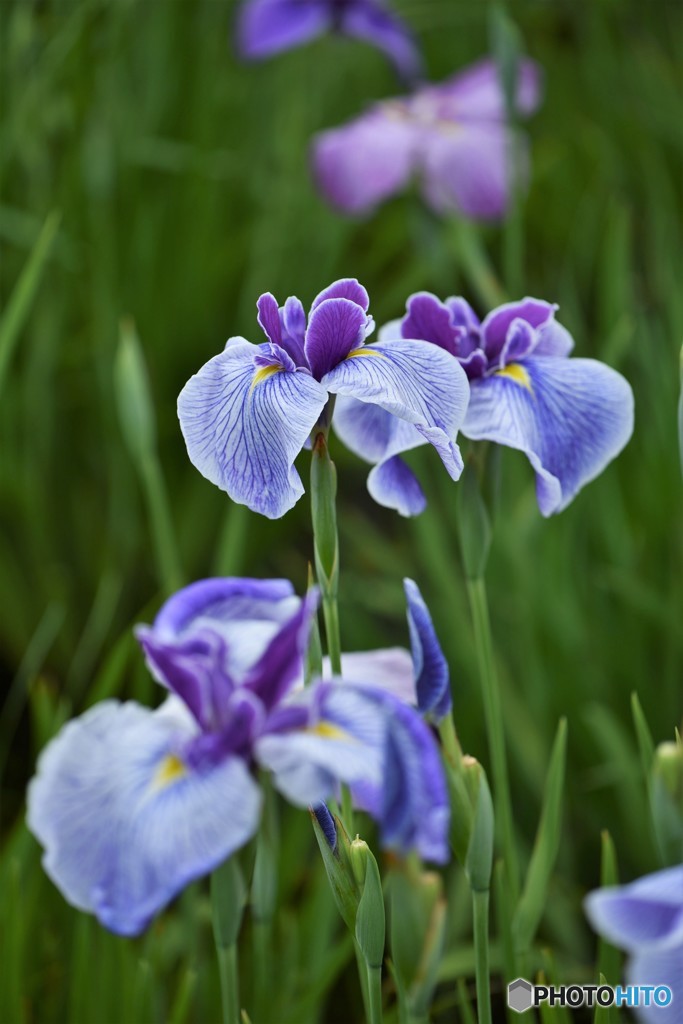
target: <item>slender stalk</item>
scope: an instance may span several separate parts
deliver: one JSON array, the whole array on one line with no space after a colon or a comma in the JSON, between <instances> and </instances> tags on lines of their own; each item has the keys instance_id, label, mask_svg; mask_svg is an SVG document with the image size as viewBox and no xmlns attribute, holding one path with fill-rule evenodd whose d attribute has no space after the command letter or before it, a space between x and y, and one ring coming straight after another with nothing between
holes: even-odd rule
<instances>
[{"instance_id":1,"label":"slender stalk","mask_svg":"<svg viewBox=\"0 0 683 1024\"><path fill-rule=\"evenodd\" d=\"M361 991L364 1010L365 1021L369 1021L371 1012L370 1005L370 999L368 979L368 973L366 961L357 941L354 938L354 945L357 968Z\"/></svg>"},{"instance_id":2,"label":"slender stalk","mask_svg":"<svg viewBox=\"0 0 683 1024\"><path fill-rule=\"evenodd\" d=\"M489 913L489 890L481 891L472 890L473 908L477 1002L478 1024L491 1024L490 982L488 917Z\"/></svg>"},{"instance_id":3,"label":"slender stalk","mask_svg":"<svg viewBox=\"0 0 683 1024\"><path fill-rule=\"evenodd\" d=\"M328 654L333 675L341 675L341 646L337 595L335 594L323 595L322 601L327 643Z\"/></svg>"},{"instance_id":4,"label":"slender stalk","mask_svg":"<svg viewBox=\"0 0 683 1024\"><path fill-rule=\"evenodd\" d=\"M467 580L468 593L473 620L477 656L481 680L488 740L492 769L496 815L500 831L499 836L502 846L512 898L512 905L516 904L519 893L519 870L513 830L513 821L506 752L504 725L498 680L495 666L485 583L483 577Z\"/></svg>"},{"instance_id":5,"label":"slender stalk","mask_svg":"<svg viewBox=\"0 0 683 1024\"><path fill-rule=\"evenodd\" d=\"M237 948L235 943L228 947L217 946L221 994L223 1024L239 1024L239 1003L237 965Z\"/></svg>"},{"instance_id":6,"label":"slender stalk","mask_svg":"<svg viewBox=\"0 0 683 1024\"><path fill-rule=\"evenodd\" d=\"M383 1019L382 1002L382 984L381 967L373 967L368 964L367 969L369 1024L381 1024Z\"/></svg>"}]
</instances>

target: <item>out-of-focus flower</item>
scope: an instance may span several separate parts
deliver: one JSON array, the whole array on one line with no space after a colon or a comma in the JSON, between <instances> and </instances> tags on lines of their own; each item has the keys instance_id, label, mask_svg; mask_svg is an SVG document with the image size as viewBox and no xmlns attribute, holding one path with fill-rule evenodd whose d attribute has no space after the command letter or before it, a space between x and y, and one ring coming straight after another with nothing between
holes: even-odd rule
<instances>
[{"instance_id":1,"label":"out-of-focus flower","mask_svg":"<svg viewBox=\"0 0 683 1024\"><path fill-rule=\"evenodd\" d=\"M381 330L380 343L389 344L392 337L421 339L455 355L470 379L471 397L461 432L470 439L491 441L524 451L536 472L536 490L540 511L546 516L563 510L585 484L594 479L623 448L633 432L634 407L631 386L618 372L594 359L568 358L574 343L567 330L554 319L557 306L531 297L496 308L481 322L464 298L452 298L442 302L429 293L419 293L408 299L406 316ZM399 435L399 427L382 410L374 410L372 419L356 404L347 399L336 408L334 424L338 434L349 448L375 465L367 485L373 491L373 475L391 473L406 479L408 468L396 469L397 455L422 442L402 424L399 443L386 444L385 438ZM414 497L419 486L413 475L409 486L390 507L420 511L425 502Z\"/></svg>"},{"instance_id":2,"label":"out-of-focus flower","mask_svg":"<svg viewBox=\"0 0 683 1024\"><path fill-rule=\"evenodd\" d=\"M401 700L415 706L424 717L437 723L451 712L452 702L448 665L438 640L431 616L417 584L407 577L404 581L411 652L401 647L342 654L342 678L348 682L372 679L374 685L382 687ZM325 674L329 674L329 664L326 659Z\"/></svg>"},{"instance_id":3,"label":"out-of-focus flower","mask_svg":"<svg viewBox=\"0 0 683 1024\"><path fill-rule=\"evenodd\" d=\"M271 294L262 295L258 301L258 321L269 341L256 346L241 338L230 338L223 353L209 360L184 388L178 399L179 418L191 461L205 477L228 493L232 499L268 517L278 518L291 508L305 491L293 463L311 434L331 395L350 395L369 407L387 410L418 437L434 445L453 480L462 472L462 460L455 438L464 417L469 394L468 380L455 358L439 348L397 338L389 343L365 344L374 326L368 313L369 295L355 279L339 280L316 296L307 319L301 301L290 297L281 309ZM388 478L388 489L398 485Z\"/></svg>"},{"instance_id":4,"label":"out-of-focus flower","mask_svg":"<svg viewBox=\"0 0 683 1024\"><path fill-rule=\"evenodd\" d=\"M387 55L402 78L410 82L419 75L421 68L420 55L413 36L403 21L389 11L383 0L246 0L240 10L237 27L239 51L248 59L261 59L302 44L328 31L337 32L360 39L373 45Z\"/></svg>"},{"instance_id":5,"label":"out-of-focus flower","mask_svg":"<svg viewBox=\"0 0 683 1024\"><path fill-rule=\"evenodd\" d=\"M504 216L514 188L522 188L528 176L528 155L525 140L508 122L505 97L494 62L485 59L442 83L419 88L413 95L381 102L360 117L339 128L323 132L314 141L312 155L314 174L320 190L330 203L347 214L363 214L406 187L413 177L418 177L425 200L438 214L453 210L471 218L494 219ZM540 97L540 75L536 65L527 60L519 63L515 110L523 118L536 110Z\"/></svg>"},{"instance_id":6,"label":"out-of-focus flower","mask_svg":"<svg viewBox=\"0 0 683 1024\"><path fill-rule=\"evenodd\" d=\"M629 885L609 887L590 893L585 902L585 910L592 927L607 940L628 953L627 980L629 985L646 986L669 986L673 998L667 1006L656 1005L652 998L649 1006L639 1005L634 1012L647 1024L681 1024L683 1020L683 864L645 876Z\"/></svg>"},{"instance_id":7,"label":"out-of-focus flower","mask_svg":"<svg viewBox=\"0 0 683 1024\"><path fill-rule=\"evenodd\" d=\"M66 725L44 751L28 794L28 824L45 848L44 868L72 905L95 914L107 928L124 935L138 934L161 908L191 880L210 872L249 840L258 827L263 796L252 772L257 765L272 772L275 786L296 806L316 805L338 792L340 782L349 786L356 804L378 819L383 845L399 851L415 850L438 863L447 860L448 800L439 752L427 726L411 708L376 686L319 681L299 692L291 692L300 674L317 595L298 598L287 580L210 579L186 587L166 602L152 627L138 627L137 634L153 675L171 694L155 712L134 702L105 701Z\"/></svg>"}]
</instances>

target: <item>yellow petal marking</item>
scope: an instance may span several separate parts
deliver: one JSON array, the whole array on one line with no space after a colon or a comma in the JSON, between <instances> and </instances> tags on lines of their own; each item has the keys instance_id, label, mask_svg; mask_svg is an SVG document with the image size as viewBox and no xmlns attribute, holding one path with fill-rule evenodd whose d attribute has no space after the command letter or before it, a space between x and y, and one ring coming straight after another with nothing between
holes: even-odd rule
<instances>
[{"instance_id":1,"label":"yellow petal marking","mask_svg":"<svg viewBox=\"0 0 683 1024\"><path fill-rule=\"evenodd\" d=\"M510 363L502 369L496 371L496 375L504 376L512 380L517 384L525 388L531 393L533 392L531 380L527 371L520 363Z\"/></svg>"},{"instance_id":2,"label":"yellow petal marking","mask_svg":"<svg viewBox=\"0 0 683 1024\"><path fill-rule=\"evenodd\" d=\"M282 367L275 365L268 365L259 368L255 373L251 383L250 392L258 385L276 373L282 372Z\"/></svg>"},{"instance_id":3,"label":"yellow petal marking","mask_svg":"<svg viewBox=\"0 0 683 1024\"><path fill-rule=\"evenodd\" d=\"M362 347L353 351L347 355L346 359L357 358L367 356L385 358L385 354L370 347Z\"/></svg>"},{"instance_id":4,"label":"yellow petal marking","mask_svg":"<svg viewBox=\"0 0 683 1024\"><path fill-rule=\"evenodd\" d=\"M329 739L352 741L355 739L348 732L327 721L320 721L306 731L319 736Z\"/></svg>"},{"instance_id":5,"label":"yellow petal marking","mask_svg":"<svg viewBox=\"0 0 683 1024\"><path fill-rule=\"evenodd\" d=\"M177 781L187 775L187 770L185 764L178 756L172 754L166 756L159 765L153 780L153 787L156 789L164 789Z\"/></svg>"}]
</instances>

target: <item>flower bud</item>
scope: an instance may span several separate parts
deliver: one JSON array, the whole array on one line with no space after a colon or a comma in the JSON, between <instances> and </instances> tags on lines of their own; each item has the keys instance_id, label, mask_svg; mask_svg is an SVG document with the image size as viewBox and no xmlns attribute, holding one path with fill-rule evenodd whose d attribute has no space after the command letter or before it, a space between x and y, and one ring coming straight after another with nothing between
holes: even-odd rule
<instances>
[{"instance_id":1,"label":"flower bud","mask_svg":"<svg viewBox=\"0 0 683 1024\"><path fill-rule=\"evenodd\" d=\"M361 893L354 871L350 853L351 845L347 834L339 818L332 815L325 804L321 804L310 812L315 834L321 853L325 869L336 905L345 923L351 932L355 932L357 911Z\"/></svg>"},{"instance_id":2,"label":"flower bud","mask_svg":"<svg viewBox=\"0 0 683 1024\"><path fill-rule=\"evenodd\" d=\"M356 941L369 968L378 969L382 967L385 941L385 919L384 900L380 875L376 860L366 842L358 838L351 843L350 852L354 874L361 893L356 915L355 934Z\"/></svg>"},{"instance_id":3,"label":"flower bud","mask_svg":"<svg viewBox=\"0 0 683 1024\"><path fill-rule=\"evenodd\" d=\"M672 863L679 863L683 858L683 744L678 737L676 742L665 742L660 744L655 751L652 770L651 800L655 830L659 844L666 861Z\"/></svg>"},{"instance_id":4,"label":"flower bud","mask_svg":"<svg viewBox=\"0 0 683 1024\"><path fill-rule=\"evenodd\" d=\"M490 890L494 842L494 818L493 805L486 775L481 765L473 757L465 756L463 760L463 770L466 784L470 797L473 812L472 829L465 862L465 870L472 889L481 892Z\"/></svg>"}]
</instances>

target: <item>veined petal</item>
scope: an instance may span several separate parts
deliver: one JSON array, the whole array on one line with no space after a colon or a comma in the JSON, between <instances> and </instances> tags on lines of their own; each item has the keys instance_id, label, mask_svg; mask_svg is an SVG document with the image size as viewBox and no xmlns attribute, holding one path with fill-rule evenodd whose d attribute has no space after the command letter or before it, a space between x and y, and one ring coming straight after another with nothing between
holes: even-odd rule
<instances>
[{"instance_id":1,"label":"veined petal","mask_svg":"<svg viewBox=\"0 0 683 1024\"><path fill-rule=\"evenodd\" d=\"M322 300L312 311L309 318L305 344L305 354L314 377L319 380L349 354L355 348L362 344L368 320L364 308L351 299L337 297Z\"/></svg>"},{"instance_id":2,"label":"veined petal","mask_svg":"<svg viewBox=\"0 0 683 1024\"><path fill-rule=\"evenodd\" d=\"M328 4L321 0L301 4L296 0L246 0L239 13L237 25L238 47L241 55L249 59L260 59L306 42L325 31L331 24Z\"/></svg>"},{"instance_id":3,"label":"veined petal","mask_svg":"<svg viewBox=\"0 0 683 1024\"><path fill-rule=\"evenodd\" d=\"M428 717L432 717L437 723L451 711L452 704L449 669L437 637L429 610L416 583L407 577L404 582L407 605L407 616L409 628L418 706L421 713Z\"/></svg>"},{"instance_id":4,"label":"veined petal","mask_svg":"<svg viewBox=\"0 0 683 1024\"><path fill-rule=\"evenodd\" d=\"M401 20L379 6L367 2L351 4L343 11L341 24L343 30L348 34L367 41L383 51L391 60L402 79L409 83L413 82L421 75L422 63L418 48L408 28Z\"/></svg>"},{"instance_id":5,"label":"veined petal","mask_svg":"<svg viewBox=\"0 0 683 1024\"><path fill-rule=\"evenodd\" d=\"M337 791L340 782L348 784L357 803L379 821L384 846L403 852L415 849L424 857L441 863L448 859L449 808L444 774L439 752L431 732L415 711L389 694L371 686L342 683L317 683L297 696L297 703L307 705L312 710L308 729L263 736L256 746L256 755L260 763L274 772L275 785L293 802L302 805L316 805Z\"/></svg>"},{"instance_id":6,"label":"veined petal","mask_svg":"<svg viewBox=\"0 0 683 1024\"><path fill-rule=\"evenodd\" d=\"M381 506L392 509L406 517L417 516L423 512L427 503L423 489L414 473L399 456L394 456L372 468L368 476L367 485L371 497Z\"/></svg>"},{"instance_id":7,"label":"veined petal","mask_svg":"<svg viewBox=\"0 0 683 1024\"><path fill-rule=\"evenodd\" d=\"M291 613L291 598L295 597L294 588L291 582L285 579L264 579L233 577L215 577L193 582L171 596L164 604L155 618L153 630L166 638L179 637L199 624L204 626L210 622L218 624L234 621L259 620L283 623Z\"/></svg>"},{"instance_id":8,"label":"veined petal","mask_svg":"<svg viewBox=\"0 0 683 1024\"><path fill-rule=\"evenodd\" d=\"M232 499L270 518L279 518L301 498L304 489L293 463L328 400L325 389L307 373L255 370L253 360L258 349L242 339L234 339L221 354L210 360L188 381L178 399L178 413L190 460L204 476L229 494Z\"/></svg>"},{"instance_id":9,"label":"veined petal","mask_svg":"<svg viewBox=\"0 0 683 1024\"><path fill-rule=\"evenodd\" d=\"M683 948L683 864L653 873L627 885L608 887L591 892L584 903L587 916L594 929L619 948L630 951L646 948L661 950L671 947Z\"/></svg>"},{"instance_id":10,"label":"veined petal","mask_svg":"<svg viewBox=\"0 0 683 1024\"><path fill-rule=\"evenodd\" d=\"M259 324L269 340L273 344L280 345L282 341L282 328L278 303L272 293L263 293L257 301L257 319Z\"/></svg>"},{"instance_id":11,"label":"veined petal","mask_svg":"<svg viewBox=\"0 0 683 1024\"><path fill-rule=\"evenodd\" d=\"M136 935L190 881L209 872L244 844L258 827L261 794L243 761L232 757L203 772L193 772L183 760L183 746L194 734L193 722L174 707L152 712L136 704L107 701L66 725L44 750L28 794L28 826L45 848L44 869L73 906L94 913L106 928L123 935Z\"/></svg>"},{"instance_id":12,"label":"veined petal","mask_svg":"<svg viewBox=\"0 0 683 1024\"><path fill-rule=\"evenodd\" d=\"M407 312L401 324L401 336L406 339L422 339L437 345L456 356L460 354L458 350L458 343L466 332L464 328L456 325L450 309L433 294L426 292L419 292L410 296L407 302Z\"/></svg>"},{"instance_id":13,"label":"veined petal","mask_svg":"<svg viewBox=\"0 0 683 1024\"><path fill-rule=\"evenodd\" d=\"M491 362L495 361L503 351L507 343L510 330L517 321L525 322L532 328L546 331L554 321L554 314L559 306L542 300L527 297L522 300L503 304L489 313L483 322L481 328L485 351ZM553 347L553 334L549 332L546 336L546 343Z\"/></svg>"},{"instance_id":14,"label":"veined petal","mask_svg":"<svg viewBox=\"0 0 683 1024\"><path fill-rule=\"evenodd\" d=\"M564 509L584 485L598 476L629 440L633 429L633 396L630 386L622 376L608 366L590 359L533 358L511 365L495 374L472 382L471 397L462 433L475 440L488 440L524 451L536 472L536 491L540 510L545 517Z\"/></svg>"},{"instance_id":15,"label":"veined petal","mask_svg":"<svg viewBox=\"0 0 683 1024\"><path fill-rule=\"evenodd\" d=\"M404 452L428 443L412 423L400 419L378 405L375 405L339 394L336 401L333 418L333 428L336 434L349 449L361 458L370 463L377 463L389 458L398 453Z\"/></svg>"},{"instance_id":16,"label":"veined petal","mask_svg":"<svg viewBox=\"0 0 683 1024\"><path fill-rule=\"evenodd\" d=\"M462 460L455 440L466 411L469 394L467 377L455 358L437 346L413 341L395 341L377 344L352 354L323 378L323 384L332 393L354 397L363 402L375 404L395 416L412 424L423 437L436 448L452 478L457 480L462 470Z\"/></svg>"},{"instance_id":17,"label":"veined petal","mask_svg":"<svg viewBox=\"0 0 683 1024\"><path fill-rule=\"evenodd\" d=\"M336 298L342 298L350 300L360 306L366 313L369 307L369 297L366 289L360 284L356 278L346 278L337 280L318 294L312 303L311 310L315 310L321 303L329 299Z\"/></svg>"},{"instance_id":18,"label":"veined petal","mask_svg":"<svg viewBox=\"0 0 683 1024\"><path fill-rule=\"evenodd\" d=\"M312 165L317 186L324 197L334 206L346 213L355 214L368 213L383 200L398 192L406 185L415 168L419 145L419 133L410 121L399 115L392 115L388 109L380 106L347 125L321 133L314 140L312 150Z\"/></svg>"},{"instance_id":19,"label":"veined petal","mask_svg":"<svg viewBox=\"0 0 683 1024\"><path fill-rule=\"evenodd\" d=\"M517 187L524 188L528 177L528 159L525 139L501 123L481 121L452 126L451 131L435 132L429 138L422 156L425 198L429 205L439 213L455 209L469 217L480 219L498 219L506 213L512 193L511 184L515 174Z\"/></svg>"}]
</instances>

